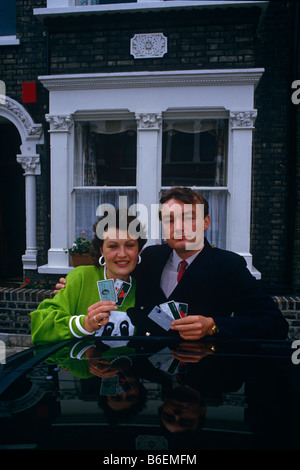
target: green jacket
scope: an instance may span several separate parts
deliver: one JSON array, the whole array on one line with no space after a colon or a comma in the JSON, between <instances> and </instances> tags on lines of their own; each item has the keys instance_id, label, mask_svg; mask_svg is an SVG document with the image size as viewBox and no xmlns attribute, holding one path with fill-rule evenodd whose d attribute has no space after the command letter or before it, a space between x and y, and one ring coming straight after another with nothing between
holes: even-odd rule
<instances>
[{"instance_id":1,"label":"green jacket","mask_svg":"<svg viewBox=\"0 0 300 470\"><path fill-rule=\"evenodd\" d=\"M100 300L97 284L97 281L104 280L104 274L103 267L97 268L94 266L81 266L73 269L68 275L66 287L62 289L51 299L46 299L38 306L37 310L31 312L31 329L32 341L35 345L39 345L51 343L73 338L82 338L88 336L88 332L84 333L84 318L87 314L88 307ZM126 312L128 308L135 306L135 280L132 278L132 286L118 311Z\"/></svg>"}]
</instances>

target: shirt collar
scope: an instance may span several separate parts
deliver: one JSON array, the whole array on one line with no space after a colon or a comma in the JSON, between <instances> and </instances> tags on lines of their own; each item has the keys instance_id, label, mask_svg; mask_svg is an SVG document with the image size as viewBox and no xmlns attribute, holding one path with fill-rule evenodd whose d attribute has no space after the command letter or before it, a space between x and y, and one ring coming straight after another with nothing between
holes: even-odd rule
<instances>
[{"instance_id":1,"label":"shirt collar","mask_svg":"<svg viewBox=\"0 0 300 470\"><path fill-rule=\"evenodd\" d=\"M179 271L179 264L183 259L177 254L175 250L173 250L171 256L171 260L170 260L175 270ZM184 260L188 263L187 267L191 264L200 252L202 250L200 250Z\"/></svg>"}]
</instances>

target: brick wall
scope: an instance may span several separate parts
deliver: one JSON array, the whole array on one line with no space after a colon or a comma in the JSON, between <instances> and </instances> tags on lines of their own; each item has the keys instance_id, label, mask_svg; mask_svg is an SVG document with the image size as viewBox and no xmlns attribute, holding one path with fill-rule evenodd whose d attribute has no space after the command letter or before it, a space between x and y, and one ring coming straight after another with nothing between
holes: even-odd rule
<instances>
[{"instance_id":1,"label":"brick wall","mask_svg":"<svg viewBox=\"0 0 300 470\"><path fill-rule=\"evenodd\" d=\"M30 312L35 310L41 301L47 298L51 298L53 295L53 291L49 290L28 289L16 288L0 288L0 333L23 334L30 334Z\"/></svg>"},{"instance_id":2,"label":"brick wall","mask_svg":"<svg viewBox=\"0 0 300 470\"><path fill-rule=\"evenodd\" d=\"M293 230L294 239L293 244L293 278L292 282L294 291L299 293L300 279L300 104L296 105L293 105L293 113L294 131L296 139L295 158L295 202L296 206L295 211L295 218ZM300 33L298 33L297 53L295 67L295 74L292 79L300 80Z\"/></svg>"},{"instance_id":3,"label":"brick wall","mask_svg":"<svg viewBox=\"0 0 300 470\"><path fill-rule=\"evenodd\" d=\"M292 78L294 11L291 2L270 2L262 24L256 46L256 66L266 68L255 94L255 107L259 110L255 126L253 152L253 164L251 250L255 267L262 273L262 281L272 294L281 293L299 293L292 281L292 258L293 232L290 225L293 215L291 184L293 173L291 162L293 151L291 144L296 137L291 126L291 88Z\"/></svg>"},{"instance_id":4,"label":"brick wall","mask_svg":"<svg viewBox=\"0 0 300 470\"><path fill-rule=\"evenodd\" d=\"M107 16L64 19L62 24L57 20L48 22L50 37L50 60L51 74L72 73L96 73L134 71L233 68L240 68L255 67L255 54L254 43L256 10L234 9L226 12L218 10L213 12L204 10L159 12L159 13L111 15L108 22ZM163 58L143 59L135 60L130 53L130 40L136 33L161 32L168 38L168 52Z\"/></svg>"},{"instance_id":5,"label":"brick wall","mask_svg":"<svg viewBox=\"0 0 300 470\"><path fill-rule=\"evenodd\" d=\"M53 291L49 290L26 289L18 288L0 288L0 333L8 333L14 335L30 335L30 312L36 309L40 302L46 298L53 298ZM287 297L273 297L290 325L289 334L289 339L300 339L300 297L294 296Z\"/></svg>"}]
</instances>

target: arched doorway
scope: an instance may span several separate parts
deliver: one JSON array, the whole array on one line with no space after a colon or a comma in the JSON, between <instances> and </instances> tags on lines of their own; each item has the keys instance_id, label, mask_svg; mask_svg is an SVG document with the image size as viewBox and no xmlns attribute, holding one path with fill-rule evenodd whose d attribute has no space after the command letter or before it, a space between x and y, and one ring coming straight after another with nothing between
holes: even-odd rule
<instances>
[{"instance_id":1,"label":"arched doorway","mask_svg":"<svg viewBox=\"0 0 300 470\"><path fill-rule=\"evenodd\" d=\"M22 257L26 248L25 206L25 186L24 173L20 164L17 162L16 155L20 152L21 140L20 134L14 124L0 116L0 223L0 281L17 280L22 277L23 268Z\"/></svg>"},{"instance_id":2,"label":"arched doorway","mask_svg":"<svg viewBox=\"0 0 300 470\"><path fill-rule=\"evenodd\" d=\"M20 271L20 262L23 269L21 273L25 270L37 270L36 219L36 176L41 174L40 157L37 153L37 146L44 143L42 124L35 124L30 115L21 104L6 95L0 101L0 166L3 161L3 171L1 171L0 210L0 231L3 227L2 242L2 248L0 245L0 279L16 276ZM24 232L26 237L24 242ZM26 225L24 230L25 221Z\"/></svg>"}]
</instances>

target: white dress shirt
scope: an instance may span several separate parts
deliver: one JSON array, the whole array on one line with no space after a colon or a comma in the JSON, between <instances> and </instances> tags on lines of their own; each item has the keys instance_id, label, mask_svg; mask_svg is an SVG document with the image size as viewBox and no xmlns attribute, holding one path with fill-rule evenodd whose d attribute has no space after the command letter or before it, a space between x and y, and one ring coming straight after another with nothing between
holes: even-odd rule
<instances>
[{"instance_id":1,"label":"white dress shirt","mask_svg":"<svg viewBox=\"0 0 300 470\"><path fill-rule=\"evenodd\" d=\"M160 283L160 286L167 298L168 298L173 291L177 285L177 276L180 268L180 264L182 260L176 252L177 251L173 250L169 257L167 262L163 270ZM201 252L200 251L192 255L186 259L187 264L186 269L187 269L197 256Z\"/></svg>"}]
</instances>

